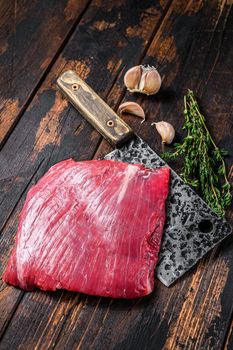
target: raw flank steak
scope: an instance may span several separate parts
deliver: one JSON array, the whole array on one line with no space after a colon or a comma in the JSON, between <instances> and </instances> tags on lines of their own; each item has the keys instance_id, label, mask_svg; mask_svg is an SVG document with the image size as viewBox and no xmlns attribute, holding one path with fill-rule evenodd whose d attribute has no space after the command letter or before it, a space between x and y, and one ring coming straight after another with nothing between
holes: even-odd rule
<instances>
[{"instance_id":1,"label":"raw flank steak","mask_svg":"<svg viewBox=\"0 0 233 350\"><path fill-rule=\"evenodd\" d=\"M20 218L15 246L2 279L8 283L26 290L32 290L37 287L43 290L50 290L63 289L94 295L118 298L137 298L151 293L154 287L154 271L158 258L165 219L165 202L168 195L170 172L169 168L148 169L139 164L130 165L126 163L108 160L96 160L77 162L70 159L61 162L52 167L28 193Z\"/></svg>"}]
</instances>

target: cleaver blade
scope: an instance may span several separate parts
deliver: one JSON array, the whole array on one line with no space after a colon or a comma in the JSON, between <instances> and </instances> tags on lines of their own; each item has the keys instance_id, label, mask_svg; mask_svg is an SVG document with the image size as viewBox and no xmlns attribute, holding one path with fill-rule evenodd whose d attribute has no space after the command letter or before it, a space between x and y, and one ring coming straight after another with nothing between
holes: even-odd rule
<instances>
[{"instance_id":1,"label":"cleaver blade","mask_svg":"<svg viewBox=\"0 0 233 350\"><path fill-rule=\"evenodd\" d=\"M171 169L170 189L168 198L166 204L166 222L164 230L163 239L159 255L159 260L155 270L158 278L164 285L168 287L192 267L209 251L231 233L231 226L214 212L208 206L194 191L190 186L186 185L176 172ZM120 149L116 149L104 157L106 159L116 160L131 163L141 163L148 167L153 168L168 165L143 140L137 136Z\"/></svg>"},{"instance_id":2,"label":"cleaver blade","mask_svg":"<svg viewBox=\"0 0 233 350\"><path fill-rule=\"evenodd\" d=\"M231 226L225 220L221 218L212 210L208 206L194 190L190 186L186 185L176 172L171 169L170 191L166 204L166 222L156 272L158 278L167 288L192 267L209 251L213 248L231 233ZM142 139L135 135L130 127L73 71L66 71L57 80L58 87L74 106L112 145L118 147L103 158L130 163L140 163L152 168L168 165Z\"/></svg>"}]
</instances>

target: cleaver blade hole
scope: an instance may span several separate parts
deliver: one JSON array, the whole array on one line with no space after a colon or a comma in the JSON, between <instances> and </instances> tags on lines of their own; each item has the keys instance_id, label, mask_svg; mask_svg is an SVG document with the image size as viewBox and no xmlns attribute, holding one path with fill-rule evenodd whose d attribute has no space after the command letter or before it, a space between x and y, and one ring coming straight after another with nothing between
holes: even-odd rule
<instances>
[{"instance_id":1,"label":"cleaver blade hole","mask_svg":"<svg viewBox=\"0 0 233 350\"><path fill-rule=\"evenodd\" d=\"M211 221L206 219L207 220L201 220L199 224L198 225L199 231L203 233L208 233L212 231L213 229L213 225Z\"/></svg>"}]
</instances>

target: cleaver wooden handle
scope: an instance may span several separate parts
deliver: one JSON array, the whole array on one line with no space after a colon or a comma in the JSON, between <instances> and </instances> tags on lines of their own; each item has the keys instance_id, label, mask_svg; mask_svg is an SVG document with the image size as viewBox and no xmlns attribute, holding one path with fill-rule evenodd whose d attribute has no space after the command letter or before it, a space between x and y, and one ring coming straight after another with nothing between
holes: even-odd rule
<instances>
[{"instance_id":1,"label":"cleaver wooden handle","mask_svg":"<svg viewBox=\"0 0 233 350\"><path fill-rule=\"evenodd\" d=\"M67 98L79 111L93 127L99 131L102 135L105 138L114 146L118 147L122 146L125 142L133 136L133 131L99 96L73 71L70 70L65 72L58 78L57 83L59 88Z\"/></svg>"}]
</instances>

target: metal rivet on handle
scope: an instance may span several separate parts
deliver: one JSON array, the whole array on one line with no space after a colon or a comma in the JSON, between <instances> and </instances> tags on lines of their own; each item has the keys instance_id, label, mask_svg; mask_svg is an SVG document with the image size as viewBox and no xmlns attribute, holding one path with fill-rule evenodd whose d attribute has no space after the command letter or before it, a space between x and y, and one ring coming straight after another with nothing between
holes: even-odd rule
<instances>
[{"instance_id":1,"label":"metal rivet on handle","mask_svg":"<svg viewBox=\"0 0 233 350\"><path fill-rule=\"evenodd\" d=\"M108 122L107 120L107 126L112 127L114 126L114 124L113 120L109 120Z\"/></svg>"},{"instance_id":2,"label":"metal rivet on handle","mask_svg":"<svg viewBox=\"0 0 233 350\"><path fill-rule=\"evenodd\" d=\"M72 90L74 90L74 91L79 89L80 86L76 83L72 85Z\"/></svg>"}]
</instances>

